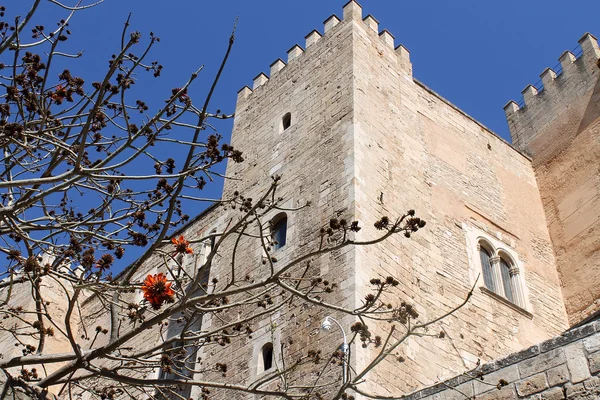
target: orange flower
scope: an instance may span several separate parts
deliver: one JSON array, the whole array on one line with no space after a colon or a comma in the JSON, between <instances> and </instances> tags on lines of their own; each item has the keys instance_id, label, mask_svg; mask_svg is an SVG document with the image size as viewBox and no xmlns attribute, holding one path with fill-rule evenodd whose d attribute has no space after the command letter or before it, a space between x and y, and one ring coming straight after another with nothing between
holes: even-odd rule
<instances>
[{"instance_id":1,"label":"orange flower","mask_svg":"<svg viewBox=\"0 0 600 400\"><path fill-rule=\"evenodd\" d=\"M193 249L189 246L189 242L184 239L183 235L182 235L178 237L180 238L172 238L171 242L175 245L176 253L174 254L193 254Z\"/></svg>"},{"instance_id":2,"label":"orange flower","mask_svg":"<svg viewBox=\"0 0 600 400\"><path fill-rule=\"evenodd\" d=\"M167 277L162 273L152 275L148 275L144 281L141 289L144 294L144 298L151 304L154 309L159 309L165 301L169 303L173 301L174 292L171 288L172 283L167 281Z\"/></svg>"},{"instance_id":3,"label":"orange flower","mask_svg":"<svg viewBox=\"0 0 600 400\"><path fill-rule=\"evenodd\" d=\"M59 84L56 89L54 93L50 96L52 100L59 104L61 103L63 99L67 96L67 90L63 86Z\"/></svg>"}]
</instances>

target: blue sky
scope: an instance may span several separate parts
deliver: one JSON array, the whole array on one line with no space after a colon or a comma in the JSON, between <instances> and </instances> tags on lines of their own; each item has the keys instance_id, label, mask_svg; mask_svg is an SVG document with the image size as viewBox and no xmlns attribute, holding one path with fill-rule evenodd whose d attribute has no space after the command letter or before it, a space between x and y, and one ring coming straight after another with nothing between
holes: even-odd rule
<instances>
[{"instance_id":1,"label":"blue sky","mask_svg":"<svg viewBox=\"0 0 600 400\"><path fill-rule=\"evenodd\" d=\"M396 44L404 44L411 52L414 76L507 140L508 132L502 107L510 99L519 100L521 91L527 84L537 82L544 68L555 66L561 53L576 47L578 39L587 31L600 36L600 1L585 1L525 0L486 1L482 0L430 1L362 0L363 16L371 14L379 20L380 29L386 28L395 36ZM81 76L89 83L101 78L111 54L119 50L121 30L128 13L132 12L131 27L147 36L150 30L162 39L149 57L164 65L161 78L137 85L136 94L158 107L165 98L169 97L171 88L181 86L199 66L206 65L190 92L190 97L200 104L224 54L233 24L238 16L235 46L215 96L212 109L230 113L234 112L236 92L245 85L251 85L253 77L262 71L267 72L271 63L278 58L286 59L286 51L296 43L304 46L304 36L314 29L322 31L322 22L333 13L341 17L342 7L348 0L230 0L212 1L190 0L106 0L98 7L78 13L70 25L73 36L61 50L75 52L85 50L83 58L69 61L73 74ZM48 31L65 12L45 2L34 23L44 23ZM7 16L24 13L31 0L8 0ZM220 197L221 185L207 185L206 196ZM231 126L231 122L217 126L224 137L229 137ZM66 4L73 5L76 0L63 0Z\"/></svg>"},{"instance_id":2,"label":"blue sky","mask_svg":"<svg viewBox=\"0 0 600 400\"><path fill-rule=\"evenodd\" d=\"M502 107L509 99L517 97L526 84L535 82L545 67L555 65L562 51L574 48L580 36L587 31L600 35L600 2L586 1L567 3L563 1L434 1L362 0L363 15L371 14L396 37L396 44L402 43L410 50L416 77L503 136L507 136ZM82 64L88 66L104 61L118 47L121 27L128 13L132 12L132 27L144 33L155 32L162 40L153 53L165 66L163 81L178 82L197 66L206 64L205 77L212 76L225 47L235 16L239 17L236 44L216 101L223 110L233 110L236 91L261 71L268 71L269 64L278 57L285 58L287 49L296 43L304 45L304 36L315 28L322 31L322 21L333 13L341 17L342 6L347 0L312 0L294 1L272 0L223 0L216 2L182 0L167 2L156 0L106 0L99 7L79 14L70 25L75 37L69 45L86 51ZM31 1L8 1L8 9L20 8ZM194 90L200 94L205 87L199 84Z\"/></svg>"},{"instance_id":3,"label":"blue sky","mask_svg":"<svg viewBox=\"0 0 600 400\"><path fill-rule=\"evenodd\" d=\"M578 39L587 31L600 36L600 1L559 2L554 0L458 1L362 0L363 16L371 14L379 20L380 29L386 28L395 36L396 44L404 44L411 52L414 76L503 137L509 137L502 107L510 99L518 100L522 89L529 83L536 83L544 68L556 65L558 56L565 50L576 48ZM74 70L91 81L93 75L102 73L111 54L118 50L121 28L128 14L132 12L131 27L146 34L152 31L162 39L151 55L165 66L161 78L145 88L137 88L161 100L167 97L170 88L178 86L200 65L206 66L191 91L191 97L198 102L209 85L225 49L235 18L239 17L234 49L213 103L214 107L228 113L234 111L236 93L243 85L251 85L253 77L262 71L267 72L270 64L279 57L286 60L286 51L296 43L304 46L304 36L314 28L322 32L322 22L333 13L341 17L345 0L312 0L294 1L272 0L223 0L216 2L192 0L165 1L153 0L106 1L94 9L78 13L71 25L73 39L67 43L72 51L85 50L84 57L74 63ZM48 17L56 15L56 6L45 5L40 14L49 27ZM9 11L22 7L31 1L13 0L7 4ZM229 135L230 123L218 127L225 136Z\"/></svg>"}]
</instances>

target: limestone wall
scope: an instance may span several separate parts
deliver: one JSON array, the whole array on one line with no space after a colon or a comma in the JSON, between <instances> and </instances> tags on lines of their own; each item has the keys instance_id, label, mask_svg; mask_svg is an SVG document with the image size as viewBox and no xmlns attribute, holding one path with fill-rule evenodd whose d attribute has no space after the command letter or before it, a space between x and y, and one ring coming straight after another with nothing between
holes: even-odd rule
<instances>
[{"instance_id":1,"label":"limestone wall","mask_svg":"<svg viewBox=\"0 0 600 400\"><path fill-rule=\"evenodd\" d=\"M514 254L521 272L526 293L526 304L520 309L483 289L483 278L479 279L477 291L468 305L436 326L429 333L447 332L444 340L428 337L410 339L394 353L406 360L400 363L394 355L368 376L368 389L377 395L391 396L425 386L474 366L480 360L492 360L551 337L567 329L566 319L556 266L538 186L530 160L511 146L412 77L407 51L402 47L394 49L392 37L358 20L354 22L354 119L357 217L366 225L361 237L375 237L377 233L371 223L383 215L395 217L412 208L429 224L410 239L400 237L357 251L357 302L372 291L368 281L374 276L393 276L399 279L404 299L416 305L422 321L436 318L462 302L481 270L475 239L485 237ZM367 364L378 351L357 349L357 367ZM383 334L390 326L373 324L373 334Z\"/></svg>"},{"instance_id":2,"label":"limestone wall","mask_svg":"<svg viewBox=\"0 0 600 400\"><path fill-rule=\"evenodd\" d=\"M482 365L478 368L439 384L403 397L402 400L456 400L463 399L486 400L511 400L515 399L546 400L578 399L576 400L596 399L600 397L600 322L595 322L567 332L562 335L490 363Z\"/></svg>"},{"instance_id":3,"label":"limestone wall","mask_svg":"<svg viewBox=\"0 0 600 400\"><path fill-rule=\"evenodd\" d=\"M558 75L548 69L542 74L543 90L539 91L531 85L524 90L525 106L519 109L513 101L505 107L514 144L532 156L535 171L557 260L570 324L576 324L600 310L600 253L597 248L600 236L600 70L596 65L600 52L596 39L589 33L580 38L581 54L576 60L573 54L565 52L561 57L562 72Z\"/></svg>"}]
</instances>

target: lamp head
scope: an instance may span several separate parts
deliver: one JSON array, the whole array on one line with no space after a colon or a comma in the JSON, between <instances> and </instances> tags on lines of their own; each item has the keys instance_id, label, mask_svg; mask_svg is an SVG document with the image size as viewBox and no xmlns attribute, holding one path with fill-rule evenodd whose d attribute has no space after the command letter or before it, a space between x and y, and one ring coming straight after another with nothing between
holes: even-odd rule
<instances>
[{"instance_id":1,"label":"lamp head","mask_svg":"<svg viewBox=\"0 0 600 400\"><path fill-rule=\"evenodd\" d=\"M325 331L329 331L332 325L329 319L329 317L326 317L322 323L321 328Z\"/></svg>"}]
</instances>

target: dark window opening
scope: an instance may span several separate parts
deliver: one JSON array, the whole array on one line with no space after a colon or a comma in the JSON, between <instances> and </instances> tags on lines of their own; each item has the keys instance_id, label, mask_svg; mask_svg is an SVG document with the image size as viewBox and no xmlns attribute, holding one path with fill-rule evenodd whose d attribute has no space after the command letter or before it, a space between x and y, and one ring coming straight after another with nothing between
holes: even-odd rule
<instances>
[{"instance_id":1,"label":"dark window opening","mask_svg":"<svg viewBox=\"0 0 600 400\"><path fill-rule=\"evenodd\" d=\"M284 130L288 129L291 125L291 113L287 113L283 116L282 120L282 124L283 130Z\"/></svg>"},{"instance_id":2,"label":"dark window opening","mask_svg":"<svg viewBox=\"0 0 600 400\"><path fill-rule=\"evenodd\" d=\"M493 280L492 269L490 261L491 255L489 251L482 246L480 248L480 260L481 260L484 284L488 289L493 290Z\"/></svg>"},{"instance_id":3,"label":"dark window opening","mask_svg":"<svg viewBox=\"0 0 600 400\"><path fill-rule=\"evenodd\" d=\"M273 249L276 250L285 246L286 242L287 234L287 218L284 214L273 223L272 228L271 234L273 242Z\"/></svg>"},{"instance_id":4,"label":"dark window opening","mask_svg":"<svg viewBox=\"0 0 600 400\"><path fill-rule=\"evenodd\" d=\"M266 371L272 368L273 364L273 344L271 343L266 343L262 348L263 371Z\"/></svg>"},{"instance_id":5,"label":"dark window opening","mask_svg":"<svg viewBox=\"0 0 600 400\"><path fill-rule=\"evenodd\" d=\"M515 303L515 299L511 285L511 278L510 271L511 267L508 262L501 258L500 260L501 274L503 282L503 287L505 296L510 302Z\"/></svg>"},{"instance_id":6,"label":"dark window opening","mask_svg":"<svg viewBox=\"0 0 600 400\"><path fill-rule=\"evenodd\" d=\"M216 236L211 236L209 240L211 251L214 247L216 242ZM216 229L214 229L208 234L211 235L216 235L217 232Z\"/></svg>"}]
</instances>

